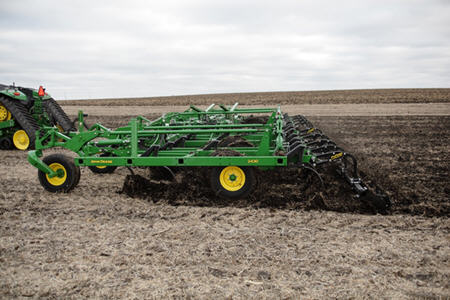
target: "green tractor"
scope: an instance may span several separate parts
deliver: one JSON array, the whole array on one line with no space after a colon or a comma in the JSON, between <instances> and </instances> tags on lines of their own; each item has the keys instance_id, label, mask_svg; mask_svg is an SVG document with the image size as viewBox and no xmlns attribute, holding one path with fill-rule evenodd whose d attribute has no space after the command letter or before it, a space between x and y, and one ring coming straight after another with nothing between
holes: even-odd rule
<instances>
[{"instance_id":1,"label":"green tractor","mask_svg":"<svg viewBox=\"0 0 450 300\"><path fill-rule=\"evenodd\" d=\"M56 126L62 132L67 132L73 130L73 123L68 117L59 105L45 90L42 86L38 89L4 85L0 84L0 149L5 150L16 148L20 150L34 149L36 137L36 132L45 126Z\"/></svg>"}]
</instances>

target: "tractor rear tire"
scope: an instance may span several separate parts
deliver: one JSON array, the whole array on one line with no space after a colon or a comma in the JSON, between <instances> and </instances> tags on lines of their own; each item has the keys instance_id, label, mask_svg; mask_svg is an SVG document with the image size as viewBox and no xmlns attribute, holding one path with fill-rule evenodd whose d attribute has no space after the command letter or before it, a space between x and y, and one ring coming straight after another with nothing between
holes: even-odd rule
<instances>
[{"instance_id":1,"label":"tractor rear tire","mask_svg":"<svg viewBox=\"0 0 450 300\"><path fill-rule=\"evenodd\" d=\"M226 167L214 167L211 171L210 182L212 190L219 196L224 198L233 199L244 198L248 196L252 190L256 182L254 171L252 167L224 166Z\"/></svg>"},{"instance_id":2,"label":"tractor rear tire","mask_svg":"<svg viewBox=\"0 0 450 300\"><path fill-rule=\"evenodd\" d=\"M58 103L52 98L43 101L44 107L47 112L55 122L56 124L54 125L59 125L66 132L75 130L73 122L72 122Z\"/></svg>"},{"instance_id":3,"label":"tractor rear tire","mask_svg":"<svg viewBox=\"0 0 450 300\"><path fill-rule=\"evenodd\" d=\"M62 154L52 154L46 157L42 160L46 164L52 169L56 171L58 170L62 170L62 174L51 178L45 173L40 170L38 172L38 177L41 184L47 191L54 193L61 192L66 193L73 189L78 183L80 178L80 172L79 167L74 164L73 158L67 156Z\"/></svg>"}]
</instances>

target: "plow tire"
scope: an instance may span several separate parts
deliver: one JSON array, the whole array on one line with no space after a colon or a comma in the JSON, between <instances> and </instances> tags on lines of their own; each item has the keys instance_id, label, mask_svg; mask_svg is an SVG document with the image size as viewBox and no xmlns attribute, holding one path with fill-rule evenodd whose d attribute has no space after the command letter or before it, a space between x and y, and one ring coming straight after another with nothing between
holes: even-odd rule
<instances>
[{"instance_id":1,"label":"plow tire","mask_svg":"<svg viewBox=\"0 0 450 300\"><path fill-rule=\"evenodd\" d=\"M22 128L26 133L29 139L29 144L28 149L33 149L35 145L36 131L40 129L39 125L29 112L25 106L25 105L15 100L10 99L6 97L0 97L0 102L5 106L7 110L11 112L12 116Z\"/></svg>"},{"instance_id":2,"label":"plow tire","mask_svg":"<svg viewBox=\"0 0 450 300\"><path fill-rule=\"evenodd\" d=\"M66 193L72 190L78 183L80 179L80 171L79 167L74 164L73 158L67 156L62 154L51 154L43 159L44 163L54 170L62 169L64 173L63 177L57 177L49 178L46 173L39 170L38 173L38 177L41 184L47 191L55 193L60 192Z\"/></svg>"},{"instance_id":3,"label":"plow tire","mask_svg":"<svg viewBox=\"0 0 450 300\"><path fill-rule=\"evenodd\" d=\"M114 172L117 167L115 166L88 166L88 167L93 173L100 174L107 174L114 173Z\"/></svg>"},{"instance_id":4,"label":"plow tire","mask_svg":"<svg viewBox=\"0 0 450 300\"><path fill-rule=\"evenodd\" d=\"M244 198L248 196L255 186L256 180L253 168L249 167L226 166L224 167L215 167L211 169L210 183L212 190L220 197L231 199L235 199ZM231 176L235 176L232 180Z\"/></svg>"},{"instance_id":5,"label":"plow tire","mask_svg":"<svg viewBox=\"0 0 450 300\"><path fill-rule=\"evenodd\" d=\"M81 168L79 166L75 166L76 174L75 172L75 177L73 185L72 189L73 188L75 188L78 184L80 180L81 176Z\"/></svg>"},{"instance_id":6,"label":"plow tire","mask_svg":"<svg viewBox=\"0 0 450 300\"><path fill-rule=\"evenodd\" d=\"M56 124L61 126L65 132L72 131L74 130L74 126L73 123L66 114L59 104L52 98L51 98L44 101L44 105L45 109L49 115L53 118L56 123Z\"/></svg>"}]
</instances>

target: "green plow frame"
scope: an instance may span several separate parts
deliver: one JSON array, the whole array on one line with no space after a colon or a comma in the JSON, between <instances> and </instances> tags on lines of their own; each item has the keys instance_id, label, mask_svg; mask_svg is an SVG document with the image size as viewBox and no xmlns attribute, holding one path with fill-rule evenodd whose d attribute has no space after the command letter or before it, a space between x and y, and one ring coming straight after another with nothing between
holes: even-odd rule
<instances>
[{"instance_id":1,"label":"green plow frame","mask_svg":"<svg viewBox=\"0 0 450 300\"><path fill-rule=\"evenodd\" d=\"M36 141L36 150L28 152L28 160L34 166L51 177L57 175L40 158L43 154L43 150L56 147L61 147L75 152L79 157L75 158L75 164L79 166L128 166L132 167L145 166L254 166L268 168L288 165L288 157L282 154L286 146L283 137L283 117L280 108L237 109L237 103L229 108L222 105L218 109L214 109L215 105L211 105L205 110L192 106L186 111L179 113L168 113L157 119L152 121L141 116L131 120L127 126L111 130L99 124L95 124L86 131L83 127L83 113L79 111L78 124L79 132L60 133L56 128L45 127L42 134ZM235 147L231 148L243 156L211 156L215 152L222 148L230 149L230 147L218 147L213 144L219 144L220 140L228 136L241 136L253 146L247 147ZM241 124L244 115L262 115L269 116L265 124L258 123ZM157 154L142 156L151 147L158 150ZM107 158L99 156L102 154L111 154Z\"/></svg>"},{"instance_id":2,"label":"green plow frame","mask_svg":"<svg viewBox=\"0 0 450 300\"><path fill-rule=\"evenodd\" d=\"M48 190L54 192L62 191L67 192L79 183L79 166L87 166L92 170L106 168L113 170L118 166L135 167L211 167L217 171L213 175L217 177L216 183L226 196L233 198L248 194L251 189L246 182L254 178L253 169L269 170L278 167L291 167L307 169L315 174L324 185L322 179L316 167L326 164L334 164L338 173L349 183L357 197L367 194L369 189L358 176L357 163L355 158L341 149L303 116L290 116L283 114L279 106L275 108L239 108L237 103L230 107L212 104L204 110L192 105L183 112L169 112L154 120L149 120L141 116L132 119L127 126L117 128L113 130L97 123L87 129L82 111L78 112L77 131L61 132L55 127L45 127L37 133L35 150L28 152L28 161L37 168L41 184ZM61 156L52 156L42 159L44 150L57 147L66 149L78 154L75 158L66 158ZM391 203L385 194L378 194L374 197L383 201L382 207L386 207ZM103 174L107 171L96 171Z\"/></svg>"}]
</instances>

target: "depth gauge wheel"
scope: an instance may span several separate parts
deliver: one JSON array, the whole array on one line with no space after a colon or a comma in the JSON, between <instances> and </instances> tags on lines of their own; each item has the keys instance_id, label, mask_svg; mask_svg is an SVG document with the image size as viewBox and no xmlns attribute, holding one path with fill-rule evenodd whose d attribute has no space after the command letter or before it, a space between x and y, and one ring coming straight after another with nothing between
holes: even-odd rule
<instances>
[{"instance_id":1,"label":"depth gauge wheel","mask_svg":"<svg viewBox=\"0 0 450 300\"><path fill-rule=\"evenodd\" d=\"M46 164L53 170L57 172L57 176L51 178L45 173L39 170L38 173L38 177L41 184L47 191L55 193L58 192L62 192L66 193L73 189L78 183L80 178L80 172L79 167L74 164L73 160L74 159L61 154L53 154L44 158L43 161Z\"/></svg>"},{"instance_id":2,"label":"depth gauge wheel","mask_svg":"<svg viewBox=\"0 0 450 300\"><path fill-rule=\"evenodd\" d=\"M255 183L255 176L253 168L249 167L228 166L224 167L216 167L212 169L211 176L211 187L216 194L223 197L232 199L243 198L249 195Z\"/></svg>"}]
</instances>

